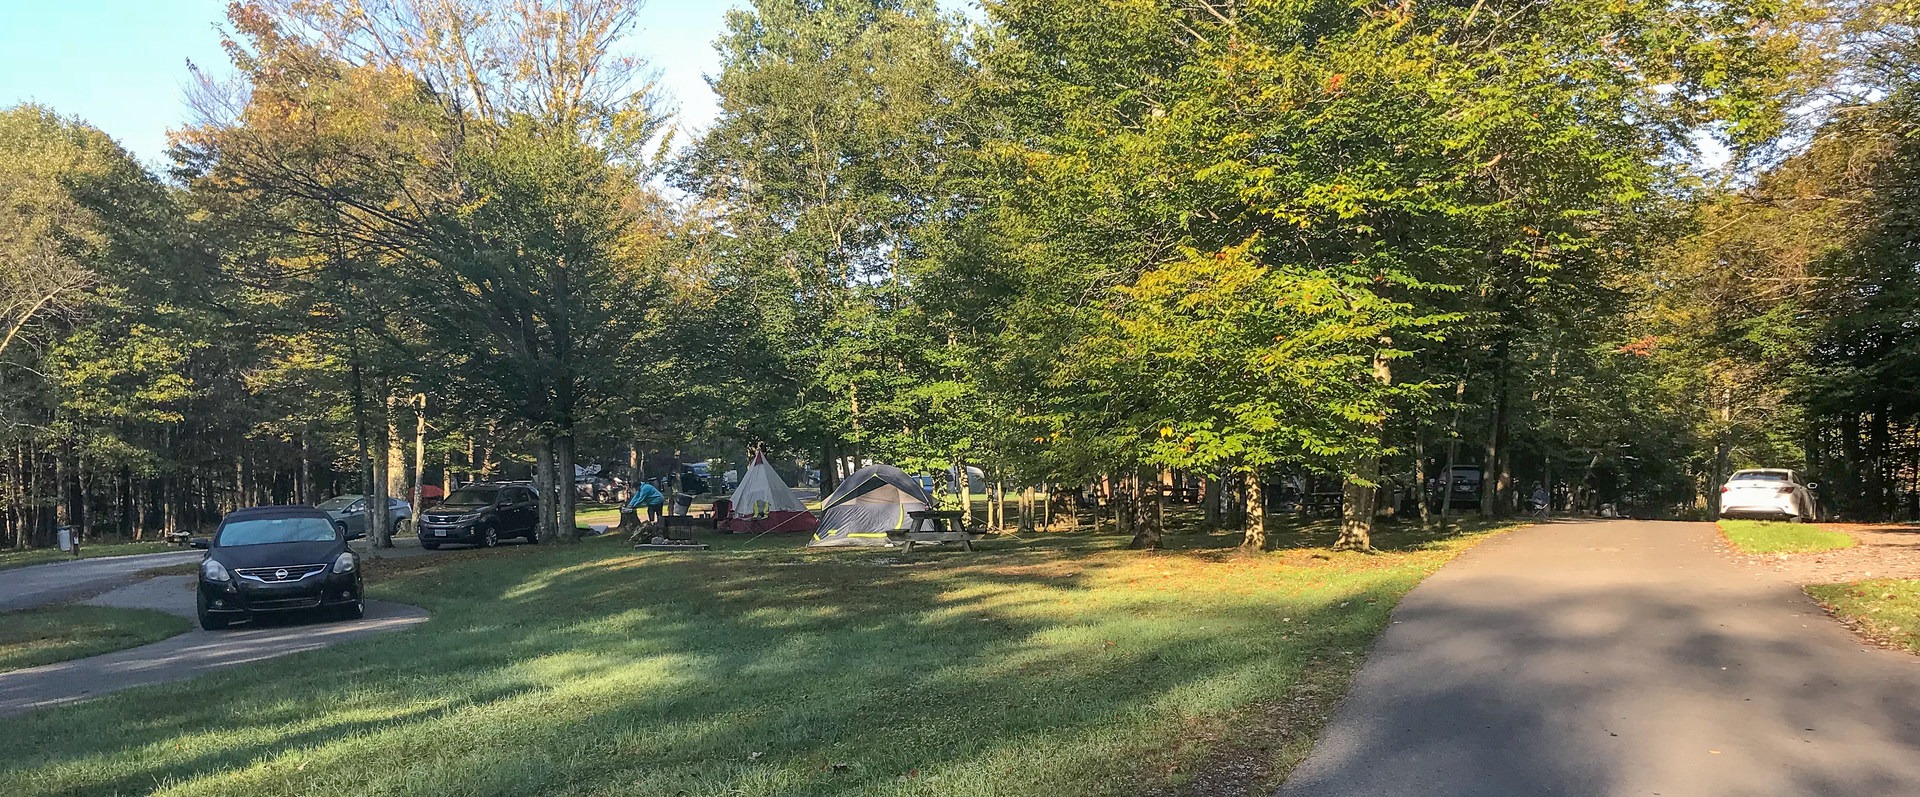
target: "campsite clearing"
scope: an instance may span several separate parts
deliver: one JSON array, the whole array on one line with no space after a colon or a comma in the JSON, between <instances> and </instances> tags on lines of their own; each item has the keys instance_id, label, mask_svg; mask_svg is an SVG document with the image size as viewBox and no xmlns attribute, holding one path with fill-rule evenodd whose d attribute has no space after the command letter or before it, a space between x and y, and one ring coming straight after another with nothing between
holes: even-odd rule
<instances>
[{"instance_id":1,"label":"campsite clearing","mask_svg":"<svg viewBox=\"0 0 1920 797\"><path fill-rule=\"evenodd\" d=\"M1232 535L1173 534L1170 551L1148 554L1120 550L1125 537L1061 534L996 541L972 556L922 555L906 561L891 549L802 549L796 536L702 536L715 550L697 557L629 551L611 537L568 546L520 547L369 563L374 596L425 606L435 618L415 630L1 721L0 735L17 740L0 766L0 792L16 796L147 791L170 795L331 794L340 782L379 794L518 793L745 795L913 794L974 795L1144 794L1172 788L1225 762L1268 785L1300 758L1400 595L1478 536L1384 532L1379 555L1329 552L1329 529L1280 536L1297 547L1261 557L1235 554Z\"/></svg>"}]
</instances>

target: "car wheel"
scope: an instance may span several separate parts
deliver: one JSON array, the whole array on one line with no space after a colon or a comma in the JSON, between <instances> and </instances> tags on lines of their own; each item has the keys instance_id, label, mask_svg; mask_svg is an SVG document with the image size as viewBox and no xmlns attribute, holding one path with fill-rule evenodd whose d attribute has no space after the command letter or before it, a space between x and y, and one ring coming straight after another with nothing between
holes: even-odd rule
<instances>
[{"instance_id":1,"label":"car wheel","mask_svg":"<svg viewBox=\"0 0 1920 797\"><path fill-rule=\"evenodd\" d=\"M1799 515L1793 515L1788 517L1787 522L1797 524L1806 522L1806 517Z\"/></svg>"},{"instance_id":2,"label":"car wheel","mask_svg":"<svg viewBox=\"0 0 1920 797\"><path fill-rule=\"evenodd\" d=\"M484 530L481 543L482 547L490 548L498 546L499 541L498 530L490 526Z\"/></svg>"},{"instance_id":3,"label":"car wheel","mask_svg":"<svg viewBox=\"0 0 1920 797\"><path fill-rule=\"evenodd\" d=\"M223 630L231 624L230 620L224 616L215 614L208 610L204 596L197 598L197 613L200 626L205 630L210 631Z\"/></svg>"},{"instance_id":4,"label":"car wheel","mask_svg":"<svg viewBox=\"0 0 1920 797\"><path fill-rule=\"evenodd\" d=\"M354 620L363 619L365 612L364 601L358 600L355 602L341 606L336 609L336 617L341 620Z\"/></svg>"}]
</instances>

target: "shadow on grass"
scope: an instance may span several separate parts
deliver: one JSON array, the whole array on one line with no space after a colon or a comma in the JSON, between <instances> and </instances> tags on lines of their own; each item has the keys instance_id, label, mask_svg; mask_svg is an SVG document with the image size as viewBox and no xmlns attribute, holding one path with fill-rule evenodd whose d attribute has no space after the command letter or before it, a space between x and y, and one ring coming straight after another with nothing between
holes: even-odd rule
<instances>
[{"instance_id":1,"label":"shadow on grass","mask_svg":"<svg viewBox=\"0 0 1920 797\"><path fill-rule=\"evenodd\" d=\"M1373 557L1364 566L1288 560L1307 547L1269 557L1235 555L1232 535L1177 535L1171 551L1146 555L1115 551L1125 540L1083 531L987 542L975 555L955 551L805 550L799 537L711 538L713 553L632 554L611 541L480 552L457 560L423 557L378 564L376 595L426 607L435 619L412 631L0 722L0 732L24 741L0 767L0 793L23 795L139 792L176 784L182 794L318 794L337 789L396 794L1130 794L1184 779L1208 751L1181 744L1180 733L1265 702L1289 699L1304 671L1361 656L1399 595L1445 556L1422 553ZM1385 549L1420 552L1435 541L1387 534L1379 542ZM1322 531L1299 529L1300 547Z\"/></svg>"}]
</instances>

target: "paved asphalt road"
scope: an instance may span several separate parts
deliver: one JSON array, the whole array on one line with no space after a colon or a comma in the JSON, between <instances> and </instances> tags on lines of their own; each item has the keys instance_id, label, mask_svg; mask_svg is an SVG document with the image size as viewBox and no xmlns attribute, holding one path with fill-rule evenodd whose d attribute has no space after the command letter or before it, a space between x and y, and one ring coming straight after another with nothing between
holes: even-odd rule
<instances>
[{"instance_id":1,"label":"paved asphalt road","mask_svg":"<svg viewBox=\"0 0 1920 797\"><path fill-rule=\"evenodd\" d=\"M137 580L143 571L196 562L204 555L201 551L188 549L180 551L126 556L102 557L0 570L0 611L9 611L80 598Z\"/></svg>"},{"instance_id":2,"label":"paved asphalt road","mask_svg":"<svg viewBox=\"0 0 1920 797\"><path fill-rule=\"evenodd\" d=\"M1614 521L1556 523L1521 530L1486 543L1450 564L1406 596L1315 750L1279 792L1280 797L1614 795L1685 797L1787 795L1920 795L1920 657L1866 647L1790 583L1737 566L1715 549L1711 524Z\"/></svg>"},{"instance_id":3,"label":"paved asphalt road","mask_svg":"<svg viewBox=\"0 0 1920 797\"><path fill-rule=\"evenodd\" d=\"M369 600L366 617L358 621L328 622L323 618L289 617L278 621L214 632L196 630L148 645L89 658L0 673L0 716L12 716L51 706L80 701L128 688L190 678L209 670L311 650L377 633L402 629L428 619L425 611L409 606ZM98 595L86 602L95 604L158 609L193 618L192 576L162 576Z\"/></svg>"}]
</instances>

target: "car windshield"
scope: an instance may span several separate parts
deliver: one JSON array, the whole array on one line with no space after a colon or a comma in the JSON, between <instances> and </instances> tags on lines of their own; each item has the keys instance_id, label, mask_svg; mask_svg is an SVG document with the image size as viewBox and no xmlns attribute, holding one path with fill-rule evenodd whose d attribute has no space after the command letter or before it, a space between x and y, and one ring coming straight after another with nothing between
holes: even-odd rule
<instances>
[{"instance_id":1,"label":"car windshield","mask_svg":"<svg viewBox=\"0 0 1920 797\"><path fill-rule=\"evenodd\" d=\"M289 542L328 541L337 539L337 530L329 520L313 517L287 517L239 521L222 525L215 544L221 547L229 547Z\"/></svg>"},{"instance_id":2,"label":"car windshield","mask_svg":"<svg viewBox=\"0 0 1920 797\"><path fill-rule=\"evenodd\" d=\"M498 493L498 488L470 488L457 489L445 498L443 503L450 505L491 505Z\"/></svg>"},{"instance_id":3,"label":"car windshield","mask_svg":"<svg viewBox=\"0 0 1920 797\"><path fill-rule=\"evenodd\" d=\"M1788 475L1783 472L1772 472L1753 471L1749 472L1738 472L1731 477L1730 481L1788 482Z\"/></svg>"},{"instance_id":4,"label":"car windshield","mask_svg":"<svg viewBox=\"0 0 1920 797\"><path fill-rule=\"evenodd\" d=\"M343 510L359 502L362 498L357 495L343 495L325 501L317 505L320 510L331 512L335 512Z\"/></svg>"}]
</instances>

